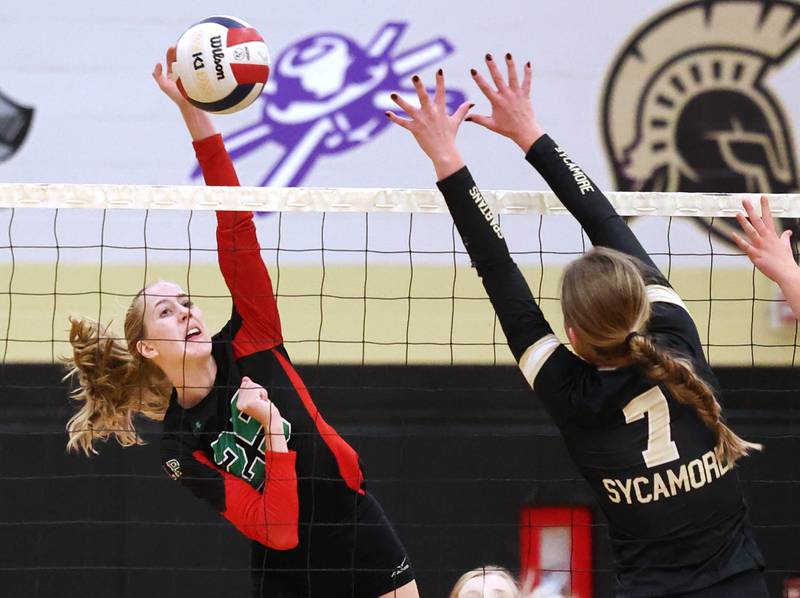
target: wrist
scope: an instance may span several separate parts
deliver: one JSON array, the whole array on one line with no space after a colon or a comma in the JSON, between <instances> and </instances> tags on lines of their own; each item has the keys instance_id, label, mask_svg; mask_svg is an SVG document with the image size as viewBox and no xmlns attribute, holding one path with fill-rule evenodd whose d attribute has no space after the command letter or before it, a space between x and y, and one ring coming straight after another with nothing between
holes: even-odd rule
<instances>
[{"instance_id":1,"label":"wrist","mask_svg":"<svg viewBox=\"0 0 800 598\"><path fill-rule=\"evenodd\" d=\"M543 129L535 122L532 122L528 127L513 136L512 139L524 153L527 153L536 141L537 141L545 134Z\"/></svg>"},{"instance_id":2,"label":"wrist","mask_svg":"<svg viewBox=\"0 0 800 598\"><path fill-rule=\"evenodd\" d=\"M464 167L465 164L459 153L456 151L454 152L442 157L433 159L433 164L438 182L450 176Z\"/></svg>"},{"instance_id":3,"label":"wrist","mask_svg":"<svg viewBox=\"0 0 800 598\"><path fill-rule=\"evenodd\" d=\"M785 274L776 278L776 282L781 289L784 296L792 293L793 289L800 289L800 266L795 264L793 267L789 268Z\"/></svg>"}]
</instances>

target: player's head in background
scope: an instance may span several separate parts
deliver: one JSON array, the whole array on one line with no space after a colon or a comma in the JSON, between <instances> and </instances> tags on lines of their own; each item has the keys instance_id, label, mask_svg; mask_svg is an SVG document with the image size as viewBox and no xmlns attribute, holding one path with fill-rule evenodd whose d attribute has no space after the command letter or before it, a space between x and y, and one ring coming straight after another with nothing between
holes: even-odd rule
<instances>
[{"instance_id":1,"label":"player's head in background","mask_svg":"<svg viewBox=\"0 0 800 598\"><path fill-rule=\"evenodd\" d=\"M175 283L158 281L139 291L132 300L125 314L124 340L112 332L109 326L87 318L71 317L70 341L74 354L65 359L68 369L67 377L76 376L79 385L71 395L80 405L79 410L67 423L68 451L81 451L88 455L98 452L92 447L95 440L105 441L112 436L124 447L143 443L134 428L134 416L140 414L150 419L162 420L166 411L173 386L194 368L206 365L211 358L211 343L200 310L192 305L186 293Z\"/></svg>"},{"instance_id":2,"label":"player's head in background","mask_svg":"<svg viewBox=\"0 0 800 598\"><path fill-rule=\"evenodd\" d=\"M457 581L450 592L449 598L520 598L521 594L517 583L509 571L499 566L488 565L465 572Z\"/></svg>"},{"instance_id":3,"label":"player's head in background","mask_svg":"<svg viewBox=\"0 0 800 598\"><path fill-rule=\"evenodd\" d=\"M596 247L567 266L562 277L561 302L567 334L577 354L586 361L600 367L616 367L637 364L648 378L665 384L677 401L692 406L709 429L715 434L717 455L726 463L731 464L751 450L759 450L762 446L743 440L727 427L722 418L721 408L712 389L697 374L689 361L669 351L657 347L647 335L647 325L650 315L650 304L641 270L645 266L632 257L608 248Z\"/></svg>"}]
</instances>

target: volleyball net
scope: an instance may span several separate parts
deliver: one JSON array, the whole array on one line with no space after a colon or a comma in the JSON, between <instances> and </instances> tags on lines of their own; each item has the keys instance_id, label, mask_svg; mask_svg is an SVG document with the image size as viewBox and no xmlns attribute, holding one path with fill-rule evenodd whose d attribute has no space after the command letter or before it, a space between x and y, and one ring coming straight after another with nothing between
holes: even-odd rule
<instances>
[{"instance_id":1,"label":"volleyball net","mask_svg":"<svg viewBox=\"0 0 800 598\"><path fill-rule=\"evenodd\" d=\"M288 348L299 363L509 363L511 358L492 310L438 192L392 189L296 189L55 185L0 185L0 258L0 325L2 354L6 362L54 360L67 352L65 323L69 314L82 314L102 321L117 320L131 298L143 287L158 278L178 282L203 307L212 324L222 324L228 316L229 296L216 267L213 209L254 210L264 259L272 274ZM796 358L796 325L774 285L758 274L727 236L743 195L612 193L610 198L620 214L631 217L631 227L685 301L696 322L712 365L794 365ZM484 195L499 217L511 251L550 322L560 331L559 282L561 268L590 244L552 193L490 192ZM772 201L774 215L793 227L800 212L800 202L794 196L775 196Z\"/></svg>"},{"instance_id":2,"label":"volleyball net","mask_svg":"<svg viewBox=\"0 0 800 598\"><path fill-rule=\"evenodd\" d=\"M220 518L195 523L191 509L185 520L175 517L193 500L187 494L156 513L145 506L172 483L158 470L154 447L145 447L148 461L101 461L120 452L109 443L98 463L62 457L68 389L51 376L35 380L29 393L14 368L48 364L54 369L68 353L68 315L75 314L112 324L111 330L121 335L125 309L141 288L159 279L177 282L203 310L209 330L218 330L230 316L230 296L217 266L214 210L252 210L279 306L287 349L307 380L324 379L324 391L342 401L321 405L329 422L357 447L367 466L367 475L413 557L420 580L439 595L467 568L489 561L537 573L536 579L586 597L587 574L597 586L610 585L611 565L590 548L603 540L603 521L591 513L591 503L546 417L524 415L537 409L513 368L502 331L438 191L389 189L288 189L0 184L0 389L15 409L3 409L0 485L7 500L37 504L33 496L117 496L127 511L100 504L75 513L32 506L3 518L0 528L25 538L28 561L14 557L0 571L35 578L37 584L89 571L106 584L113 572L158 575L165 588L191 576L200 595L220 578L246 580L246 560L187 563L162 554L149 561L130 554L161 532L185 546L208 542L207 534L226 544L234 534ZM689 307L712 367L777 372L797 365L798 326L773 283L760 275L727 237L745 195L610 193L609 198ZM559 279L564 266L591 246L580 228L551 193L499 191L483 195L499 218L509 248L557 335L566 342L559 303ZM751 469L745 486L765 509L753 518L760 535L796 534L790 507L769 509L769 504L791 504L800 491L800 472L793 468ZM796 454L798 418L793 394L772 375L732 377L726 388L784 403L782 429L767 422L750 440L766 442L770 454ZM123 536L121 554L86 552L83 557L40 556L43 538L73 538L84 533L101 545ZM800 212L800 196L772 196L773 214L795 230ZM370 374L322 378L312 374L317 366ZM352 417L336 412L354 395L362 396ZM793 568L778 558L774 574L787 577ZM124 495L143 493L138 508ZM39 467L55 450L60 461ZM501 463L480 461L489 450ZM461 553L480 545L472 561ZM536 463L525 454L548 455ZM420 373L431 366L441 377ZM458 455L470 464L454 466ZM745 408L750 424L759 420ZM444 377L457 379L444 389ZM40 394L55 398L36 403ZM158 535L163 551L170 544ZM393 404L387 396L403 395Z\"/></svg>"}]
</instances>

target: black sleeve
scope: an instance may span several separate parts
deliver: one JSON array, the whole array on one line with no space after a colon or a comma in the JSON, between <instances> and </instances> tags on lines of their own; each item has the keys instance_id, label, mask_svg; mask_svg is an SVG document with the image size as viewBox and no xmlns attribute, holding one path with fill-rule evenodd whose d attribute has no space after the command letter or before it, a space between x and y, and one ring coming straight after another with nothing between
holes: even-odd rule
<instances>
[{"instance_id":1,"label":"black sleeve","mask_svg":"<svg viewBox=\"0 0 800 598\"><path fill-rule=\"evenodd\" d=\"M198 461L194 454L195 450L182 441L177 434L166 433L161 438L161 455L163 468L168 475L187 489L196 497L209 504L216 512L221 513L226 510L225 486L223 477L220 473Z\"/></svg>"},{"instance_id":2,"label":"black sleeve","mask_svg":"<svg viewBox=\"0 0 800 598\"><path fill-rule=\"evenodd\" d=\"M532 145L526 156L526 160L538 171L568 210L579 222L594 246L602 246L620 251L636 258L644 264L643 273L648 284L668 285L667 281L623 219L618 215L609 201L596 185L548 135L544 135Z\"/></svg>"},{"instance_id":3,"label":"black sleeve","mask_svg":"<svg viewBox=\"0 0 800 598\"><path fill-rule=\"evenodd\" d=\"M542 338L552 334L552 330L534 299L524 278L510 255L497 219L479 191L468 169L464 168L437 183L444 197L459 233L494 308L515 359L519 361L526 350Z\"/></svg>"}]
</instances>

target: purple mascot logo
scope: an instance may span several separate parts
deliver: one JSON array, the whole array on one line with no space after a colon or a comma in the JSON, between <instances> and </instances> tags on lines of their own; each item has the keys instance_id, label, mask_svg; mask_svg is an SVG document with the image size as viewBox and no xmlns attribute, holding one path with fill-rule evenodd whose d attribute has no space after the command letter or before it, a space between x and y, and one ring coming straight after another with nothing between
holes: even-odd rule
<instances>
[{"instance_id":1,"label":"purple mascot logo","mask_svg":"<svg viewBox=\"0 0 800 598\"><path fill-rule=\"evenodd\" d=\"M262 108L260 121L225 136L234 162L268 144L278 147L278 153L259 185L264 186L299 186L319 157L345 152L372 140L390 124L383 112L396 108L389 95L394 91L411 99L416 97L408 81L409 75L439 62L453 52L453 46L441 37L400 52L396 52L396 46L407 27L407 23L386 23L363 48L346 36L335 33L321 33L302 39L284 50L277 58L268 84L261 98ZM453 110L464 101L464 93L449 90L447 98L448 109ZM200 176L199 168L193 172L193 178Z\"/></svg>"}]
</instances>

